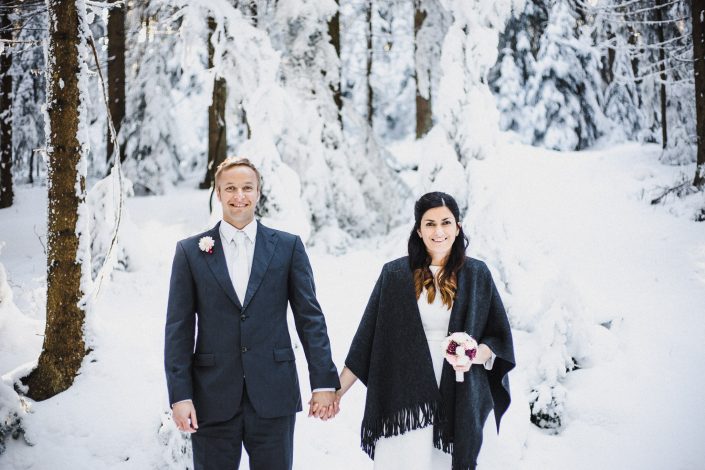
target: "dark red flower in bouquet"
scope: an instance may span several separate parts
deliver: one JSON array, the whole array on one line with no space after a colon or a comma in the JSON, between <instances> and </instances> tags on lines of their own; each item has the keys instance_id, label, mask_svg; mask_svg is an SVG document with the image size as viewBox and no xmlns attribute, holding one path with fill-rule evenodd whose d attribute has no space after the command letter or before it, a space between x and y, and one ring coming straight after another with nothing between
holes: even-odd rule
<instances>
[{"instance_id":1,"label":"dark red flower in bouquet","mask_svg":"<svg viewBox=\"0 0 705 470\"><path fill-rule=\"evenodd\" d=\"M447 354L454 355L456 354L456 350L458 345L459 344L454 341L450 341L447 348Z\"/></svg>"},{"instance_id":2,"label":"dark red flower in bouquet","mask_svg":"<svg viewBox=\"0 0 705 470\"><path fill-rule=\"evenodd\" d=\"M469 349L465 351L465 354L470 360L474 360L475 357L478 349L474 348L473 349Z\"/></svg>"}]
</instances>

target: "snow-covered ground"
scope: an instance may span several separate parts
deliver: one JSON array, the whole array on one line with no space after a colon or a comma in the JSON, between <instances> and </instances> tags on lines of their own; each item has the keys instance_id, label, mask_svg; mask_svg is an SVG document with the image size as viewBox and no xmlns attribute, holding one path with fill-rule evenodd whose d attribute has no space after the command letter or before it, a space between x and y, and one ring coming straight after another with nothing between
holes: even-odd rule
<instances>
[{"instance_id":1,"label":"snow-covered ground","mask_svg":"<svg viewBox=\"0 0 705 470\"><path fill-rule=\"evenodd\" d=\"M559 153L506 143L493 157L469 163L469 210L464 224L471 241L468 253L489 263L514 326L517 367L511 374L513 401L497 438L489 419L479 466L484 469L705 469L702 447L705 439L703 395L705 372L705 224L691 221L688 204L648 205L656 187L673 184L682 168L660 165L656 147L628 145L577 153ZM0 461L1 469L145 469L180 468L173 459L179 439L166 419L166 387L162 368L163 330L170 265L175 241L208 227L207 192L180 187L166 196L128 199L131 270L114 272L110 281L104 284L87 327L95 349L71 389L45 402L33 403L24 420L27 441L10 439ZM14 299L0 304L0 372L8 380L16 368L36 359L40 351L45 301L45 188L19 187L14 207L0 211L0 264L4 266ZM322 243L309 250L320 301L326 314L335 362L340 368L381 264L404 253L411 222L382 239L358 240L345 255L329 255ZM295 439L295 469L371 469L371 462L358 447L365 388L358 383L343 400L341 415L324 424L299 413ZM561 431L557 434L542 431L529 422L531 389L549 383L564 391ZM556 371L554 354L573 356L580 368L566 374ZM393 151L419 161L419 146L410 143L398 145ZM297 350L304 401L309 397L303 354Z\"/></svg>"}]
</instances>

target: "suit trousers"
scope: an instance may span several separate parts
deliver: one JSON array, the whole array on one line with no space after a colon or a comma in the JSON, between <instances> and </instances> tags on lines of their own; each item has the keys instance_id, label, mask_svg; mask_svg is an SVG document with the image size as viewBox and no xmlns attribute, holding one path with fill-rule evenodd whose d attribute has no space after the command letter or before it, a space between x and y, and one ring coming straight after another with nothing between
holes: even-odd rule
<instances>
[{"instance_id":1,"label":"suit trousers","mask_svg":"<svg viewBox=\"0 0 705 470\"><path fill-rule=\"evenodd\" d=\"M293 438L296 414L270 419L259 417L252 406L243 385L242 402L235 416L228 421L215 423L199 423L199 430L191 435L193 451L194 470L235 470L239 468L243 444L248 455L251 470L291 470L293 462Z\"/></svg>"}]
</instances>

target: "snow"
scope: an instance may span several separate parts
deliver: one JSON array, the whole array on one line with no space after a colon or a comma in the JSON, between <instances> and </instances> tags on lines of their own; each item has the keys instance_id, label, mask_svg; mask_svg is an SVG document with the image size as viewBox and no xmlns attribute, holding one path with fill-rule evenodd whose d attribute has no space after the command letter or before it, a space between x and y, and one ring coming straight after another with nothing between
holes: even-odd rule
<instances>
[{"instance_id":1,"label":"snow","mask_svg":"<svg viewBox=\"0 0 705 470\"><path fill-rule=\"evenodd\" d=\"M483 160L470 160L461 174L467 183L467 212L463 222L470 239L469 254L488 262L513 325L518 366L510 375L513 401L497 438L490 418L478 467L486 469L701 468L705 413L700 394L704 386L702 339L705 335L705 225L691 221L693 200L668 202L664 207L648 204L660 187L671 183L682 169L659 163L660 147L631 144L580 152L557 152L508 143L503 133L493 155ZM18 185L15 205L0 212L0 323L0 412L19 412L28 443L7 437L0 467L14 469L44 468L145 469L183 468L189 457L181 451L186 443L168 419L162 359L164 322L170 265L175 241L209 227L208 192L177 186L166 195L126 199L131 229L123 233L132 263L128 271L113 271L93 303L90 328L93 347L71 389L47 401L30 404L26 415L10 386L36 360L41 348L45 287L45 256L43 252L46 198L44 189ZM381 264L404 253L413 210L406 204L407 222L382 237L352 239L334 228L317 234L315 247L309 249L319 299L326 314L335 362L340 368ZM343 400L341 414L329 423L318 422L299 413L295 439L295 469L371 469L371 462L359 448L359 428L366 389L357 383ZM403 143L390 149L405 169L422 162L434 144L446 157L452 150L436 129L424 141ZM536 428L530 421L529 405L535 389L541 397L536 407L554 400L562 420L558 432ZM309 396L305 359L299 347L297 360L304 402ZM406 170L402 178L419 192L426 169ZM264 222L296 231L292 221L272 219ZM566 373L565 360L575 360L579 368Z\"/></svg>"}]
</instances>

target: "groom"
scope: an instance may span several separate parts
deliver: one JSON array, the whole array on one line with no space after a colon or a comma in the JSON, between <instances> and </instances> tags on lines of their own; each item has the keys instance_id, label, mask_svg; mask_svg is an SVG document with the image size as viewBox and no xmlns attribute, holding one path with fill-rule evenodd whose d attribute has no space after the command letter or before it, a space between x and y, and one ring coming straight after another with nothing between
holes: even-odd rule
<instances>
[{"instance_id":1,"label":"groom","mask_svg":"<svg viewBox=\"0 0 705 470\"><path fill-rule=\"evenodd\" d=\"M215 180L217 195L222 205L223 219L211 230L178 242L172 268L165 333L165 366L169 397L174 421L179 429L192 434L194 470L238 469L243 443L250 459L250 468L254 470L292 469L295 413L302 410L295 358L287 325L287 304L291 305L295 326L307 359L312 393L309 412L325 420L335 415L335 390L340 387L336 368L332 361L324 316L316 299L312 270L299 236L267 228L253 218L260 195L261 179L257 168L247 159L228 158L216 169Z\"/></svg>"}]
</instances>

